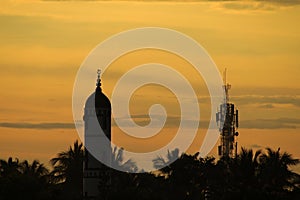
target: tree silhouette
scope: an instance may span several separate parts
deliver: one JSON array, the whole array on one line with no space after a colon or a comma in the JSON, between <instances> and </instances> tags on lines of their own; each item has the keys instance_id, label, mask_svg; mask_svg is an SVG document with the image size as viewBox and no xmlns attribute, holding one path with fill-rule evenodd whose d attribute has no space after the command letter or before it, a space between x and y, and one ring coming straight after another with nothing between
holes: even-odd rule
<instances>
[{"instance_id":1,"label":"tree silhouette","mask_svg":"<svg viewBox=\"0 0 300 200\"><path fill-rule=\"evenodd\" d=\"M34 160L31 164L26 160L20 164L20 170L22 174L27 174L25 175L33 176L39 178L43 178L48 175L49 171L44 165L39 162L40 161Z\"/></svg>"},{"instance_id":2,"label":"tree silhouette","mask_svg":"<svg viewBox=\"0 0 300 200\"><path fill-rule=\"evenodd\" d=\"M124 149L115 147L111 149L111 153L110 164L115 168L113 169L102 164L101 170L99 174L99 180L100 178L98 189L99 187L99 195L100 193L99 199L119 199L120 197L124 197L133 193L131 190L135 184L134 177L133 173L137 172L138 169L135 163L132 159L124 160Z\"/></svg>"},{"instance_id":3,"label":"tree silhouette","mask_svg":"<svg viewBox=\"0 0 300 200\"><path fill-rule=\"evenodd\" d=\"M199 153L192 155L183 154L178 158L178 149L173 150L175 151L168 152L167 156L168 160L166 162L161 156L153 160L154 166L161 169L159 170L165 178L165 190L168 191L166 195L168 199L199 199L204 193L206 187L205 182L205 178L201 172L204 170L205 162L207 161L211 162L212 160L207 160L200 158ZM177 159L176 161L173 160Z\"/></svg>"},{"instance_id":4,"label":"tree silhouette","mask_svg":"<svg viewBox=\"0 0 300 200\"><path fill-rule=\"evenodd\" d=\"M299 163L299 159L294 159L291 154L268 148L264 151L259 150L255 152L251 149L242 148L240 153L234 158L222 158L216 162L214 157L201 158L198 153L193 155L183 154L179 156L179 150L167 151L166 159L161 156L153 160L153 165L161 169L152 173L134 173L138 170L132 159L124 160L123 149L113 148L111 152L111 164L121 167L124 172L112 169L103 165L103 174L99 173L99 191L101 195L97 199L113 200L117 199L164 200L182 199L186 200L207 199L211 200L224 199L240 199L247 200L254 199L258 200L271 199L281 200L290 199L300 199L300 175L292 171L290 167ZM65 199L72 200L82 199L81 193L82 185L83 147L77 140L73 145L66 151L60 152L56 158L50 159L54 169L51 172L41 163L36 160L29 162L25 159L22 163L17 159L9 158L5 160L0 160L0 200L17 200L21 199L40 200L61 200ZM109 187L106 187L105 183L109 183Z\"/></svg>"},{"instance_id":5,"label":"tree silhouette","mask_svg":"<svg viewBox=\"0 0 300 200\"><path fill-rule=\"evenodd\" d=\"M28 199L37 200L43 199L45 200L52 199L48 179L48 169L45 168L43 164L41 164L35 159L31 164L26 160L21 163L20 164L18 159L12 160L12 158L9 158L8 161L1 160L0 163L1 174L0 181L0 199L3 200L10 199L8 200L17 199Z\"/></svg>"},{"instance_id":6,"label":"tree silhouette","mask_svg":"<svg viewBox=\"0 0 300 200\"><path fill-rule=\"evenodd\" d=\"M178 150L177 148L170 152L168 149L167 156L167 160L161 156L159 156L156 158L152 160L154 168L159 169L160 169L160 171L166 174L169 174L171 169L170 166L171 162L172 163L179 158L179 148Z\"/></svg>"},{"instance_id":7,"label":"tree silhouette","mask_svg":"<svg viewBox=\"0 0 300 200\"><path fill-rule=\"evenodd\" d=\"M19 164L19 160L16 158L14 161L10 156L7 161L2 159L0 161L0 199L6 200L11 199L9 198L16 199L19 195L14 192L19 189L18 183L19 181L18 180L21 174L19 170L20 165Z\"/></svg>"},{"instance_id":8,"label":"tree silhouette","mask_svg":"<svg viewBox=\"0 0 300 200\"><path fill-rule=\"evenodd\" d=\"M58 153L57 157L51 159L50 162L54 168L51 173L53 180L57 183L61 183L63 188L65 192L65 196L70 199L77 199L81 198L83 185L82 186L83 174L83 144L76 140L73 145L69 147L69 150Z\"/></svg>"},{"instance_id":9,"label":"tree silhouette","mask_svg":"<svg viewBox=\"0 0 300 200\"><path fill-rule=\"evenodd\" d=\"M111 164L112 166L123 171L128 172L134 173L137 172L138 168L136 165L136 163L131 159L127 159L129 160L124 161L124 150L123 148L119 148L115 147L112 149L111 160L110 158Z\"/></svg>"},{"instance_id":10,"label":"tree silhouette","mask_svg":"<svg viewBox=\"0 0 300 200\"><path fill-rule=\"evenodd\" d=\"M273 150L270 148L266 148L266 152L260 156L260 164L259 175L263 190L267 192L268 194L273 195L281 196L288 191L293 190L295 187L291 181L295 175L288 167L299 164L299 159L292 158L292 155L286 152L280 153L280 148L277 149L277 151Z\"/></svg>"},{"instance_id":11,"label":"tree silhouette","mask_svg":"<svg viewBox=\"0 0 300 200\"><path fill-rule=\"evenodd\" d=\"M12 157L9 157L7 161L2 159L0 161L0 174L3 178L4 177L10 176L13 175L21 173L19 171L20 164L19 166L19 160L17 158L14 160L13 161Z\"/></svg>"},{"instance_id":12,"label":"tree silhouette","mask_svg":"<svg viewBox=\"0 0 300 200\"><path fill-rule=\"evenodd\" d=\"M234 188L232 190L235 196L242 199L248 199L259 198L257 199L265 198L261 191L261 187L259 183L259 176L258 176L260 164L259 159L262 154L262 150L258 150L254 153L252 149L246 149L242 147L239 155L235 158L231 160L229 168L229 179L228 183L231 183Z\"/></svg>"}]
</instances>

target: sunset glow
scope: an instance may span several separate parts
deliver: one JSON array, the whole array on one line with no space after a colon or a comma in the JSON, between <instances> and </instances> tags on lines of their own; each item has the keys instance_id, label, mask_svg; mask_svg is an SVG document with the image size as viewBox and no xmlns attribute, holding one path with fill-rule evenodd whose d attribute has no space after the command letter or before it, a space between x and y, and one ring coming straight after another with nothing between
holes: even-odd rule
<instances>
[{"instance_id":1,"label":"sunset glow","mask_svg":"<svg viewBox=\"0 0 300 200\"><path fill-rule=\"evenodd\" d=\"M300 124L300 85L299 81L300 67L300 28L298 24L300 19L300 5L278 1L194 1L178 2L164 1L160 2L152 1L36 1L6 0L1 2L0 13L0 71L1 75L0 84L1 97L0 102L0 154L3 159L9 156L31 159L38 159L46 164L58 152L68 147L78 136L73 124L72 109L72 91L77 72L81 64L95 46L112 35L127 30L140 27L162 27L177 30L191 37L203 46L211 56L221 72L226 68L228 69L228 81L233 86L230 91L231 99L238 107L240 112L239 146L257 149L269 147L290 152L296 158L300 158L299 134ZM210 115L208 93L201 76L195 75L194 71L184 59L168 53L151 50L143 50L129 53L115 61L103 75L102 86L104 93L110 98L115 83L124 72L137 65L149 62L159 62L173 67L189 78L199 98L201 113L204 122ZM130 106L132 115L147 115L149 106L159 100L173 117L179 115L178 104L172 92L160 87L151 85L137 90ZM121 146L130 149L135 145L134 149L140 151L154 149L169 141L176 130L176 122L170 122L169 126L153 140L139 143L122 134L115 125L113 140ZM195 152L199 150L206 127L200 127L198 136L188 152ZM145 120L135 119L140 126L148 122L146 116ZM217 157L217 151L215 147L210 154ZM105 73L114 74L106 77Z\"/></svg>"}]
</instances>

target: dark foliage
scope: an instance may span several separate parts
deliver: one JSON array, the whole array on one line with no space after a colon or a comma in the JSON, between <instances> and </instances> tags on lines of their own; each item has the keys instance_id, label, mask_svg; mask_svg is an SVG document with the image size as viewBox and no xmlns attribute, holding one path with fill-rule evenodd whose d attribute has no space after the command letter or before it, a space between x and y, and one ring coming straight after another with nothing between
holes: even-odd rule
<instances>
[{"instance_id":1,"label":"dark foliage","mask_svg":"<svg viewBox=\"0 0 300 200\"><path fill-rule=\"evenodd\" d=\"M160 169L152 173L126 173L107 168L100 174L99 191L101 195L100 199L112 200L119 199L160 200L178 200L209 199L213 200L218 199L239 199L246 200L254 199L258 200L263 199L273 199L277 200L286 199L300 199L300 176L290 170L290 166L299 164L299 160L294 158L288 153L268 148L264 151L255 151L242 148L240 154L235 158L222 158L217 161L212 157L201 158L198 153L191 155L184 154L179 156L178 149L167 153L167 160L161 157L159 157L153 160L154 166ZM82 178L83 146L76 141L68 150L60 153L50 161L53 167L53 171L49 171L43 164L35 160L30 163L26 160L21 162L17 159L0 160L0 200L17 200L22 199L27 200L58 200L65 199L72 200L81 199L82 191ZM122 164L129 169L133 169L133 165L132 160L129 168L129 161ZM116 155L121 155L121 150L119 153L115 150ZM166 164L166 167L160 168Z\"/></svg>"}]
</instances>

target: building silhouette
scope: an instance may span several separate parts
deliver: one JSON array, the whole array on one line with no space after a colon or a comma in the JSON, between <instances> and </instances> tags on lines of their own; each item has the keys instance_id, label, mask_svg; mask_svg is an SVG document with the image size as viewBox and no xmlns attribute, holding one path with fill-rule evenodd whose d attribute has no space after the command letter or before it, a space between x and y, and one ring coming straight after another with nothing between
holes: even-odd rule
<instances>
[{"instance_id":1,"label":"building silhouette","mask_svg":"<svg viewBox=\"0 0 300 200\"><path fill-rule=\"evenodd\" d=\"M91 200L95 199L100 195L103 197L104 194L100 194L99 187L109 187L110 183L109 167L108 167L103 164L99 160L109 163L111 158L111 104L109 99L103 93L101 87L100 70L97 70L98 75L95 92L92 93L87 99L85 104L83 121L84 120L85 141L85 153L83 167L83 200ZM90 148L94 148L93 155L91 153ZM106 181L103 184L103 179ZM107 175L105 179L103 176ZM102 134L99 133L103 130ZM88 150L86 147L90 147ZM98 159L94 158L97 157Z\"/></svg>"}]
</instances>

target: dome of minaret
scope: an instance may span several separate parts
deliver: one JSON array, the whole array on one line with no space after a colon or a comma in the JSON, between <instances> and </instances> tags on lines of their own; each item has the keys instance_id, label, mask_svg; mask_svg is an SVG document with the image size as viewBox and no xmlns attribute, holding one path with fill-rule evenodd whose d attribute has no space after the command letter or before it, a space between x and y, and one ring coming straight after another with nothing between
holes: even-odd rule
<instances>
[{"instance_id":1,"label":"dome of minaret","mask_svg":"<svg viewBox=\"0 0 300 200\"><path fill-rule=\"evenodd\" d=\"M94 107L97 109L111 109L111 105L110 101L106 95L102 92L101 85L100 72L98 69L98 77L95 92L94 92L88 97L86 101L85 108L89 108Z\"/></svg>"}]
</instances>

